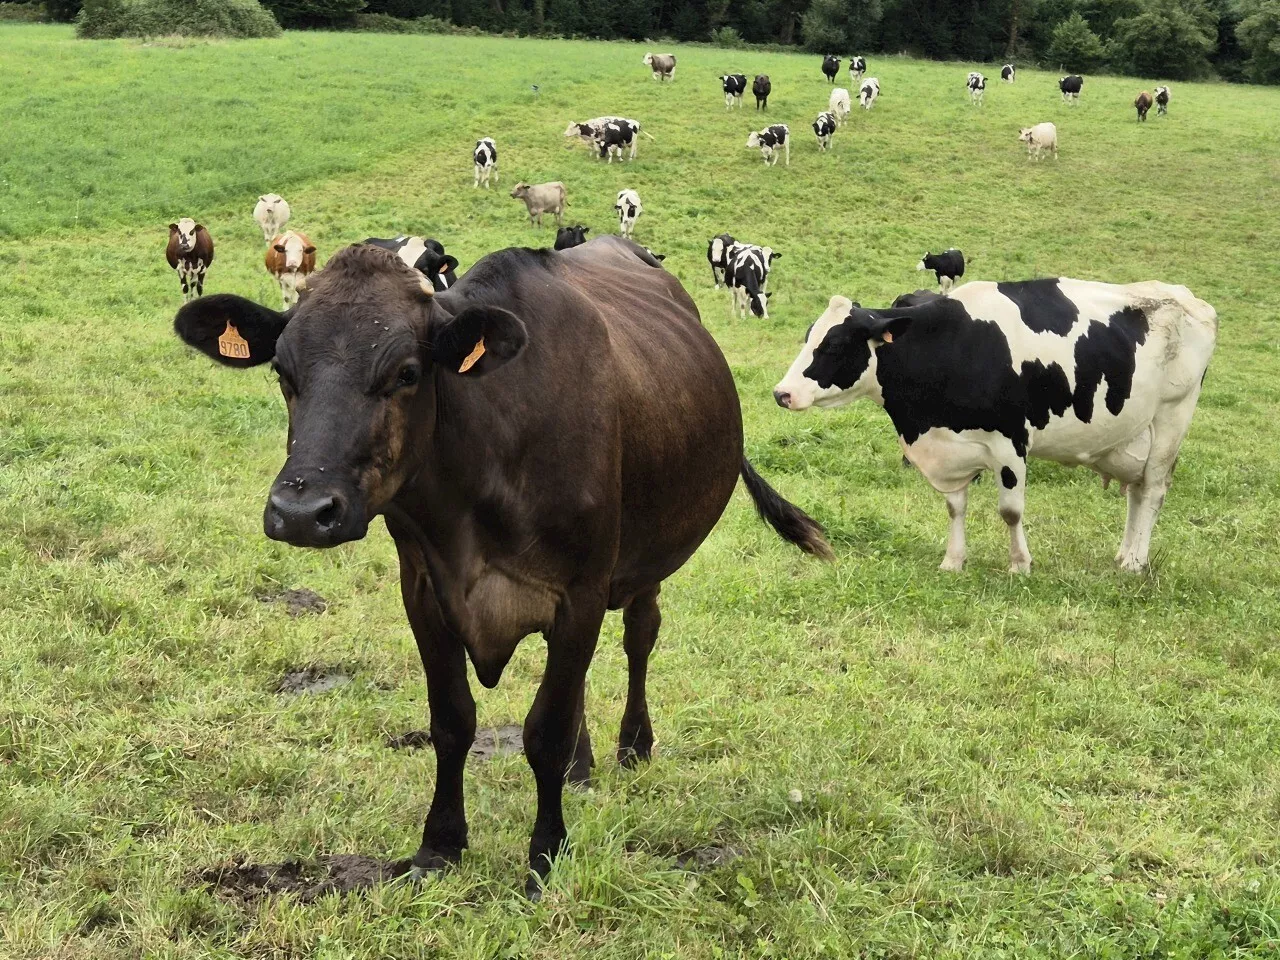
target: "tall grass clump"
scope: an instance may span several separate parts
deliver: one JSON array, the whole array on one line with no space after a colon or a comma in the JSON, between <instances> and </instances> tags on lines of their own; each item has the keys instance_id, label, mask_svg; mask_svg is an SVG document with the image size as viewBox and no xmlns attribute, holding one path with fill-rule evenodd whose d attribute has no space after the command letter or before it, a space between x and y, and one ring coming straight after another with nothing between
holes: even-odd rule
<instances>
[{"instance_id":1,"label":"tall grass clump","mask_svg":"<svg viewBox=\"0 0 1280 960\"><path fill-rule=\"evenodd\" d=\"M77 21L77 33L81 38L94 39L180 35L185 36L245 38L278 36L282 30L274 17L256 0L86 0Z\"/></svg>"}]
</instances>

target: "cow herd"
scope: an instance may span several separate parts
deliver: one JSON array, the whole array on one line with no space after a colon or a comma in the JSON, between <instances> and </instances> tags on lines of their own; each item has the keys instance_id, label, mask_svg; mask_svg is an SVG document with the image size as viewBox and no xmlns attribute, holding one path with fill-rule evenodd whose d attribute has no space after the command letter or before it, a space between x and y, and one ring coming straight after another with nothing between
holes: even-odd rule
<instances>
[{"instance_id":1,"label":"cow herd","mask_svg":"<svg viewBox=\"0 0 1280 960\"><path fill-rule=\"evenodd\" d=\"M746 459L739 396L728 364L684 287L654 253L631 239L644 208L635 189L619 189L614 206L621 234L587 240L588 226L563 224L567 187L557 181L511 188L535 227L550 213L558 226L554 249L510 248L486 255L462 274L440 241L424 237L371 238L337 252L320 271L307 235L286 228L292 211L280 195L262 194L253 212L267 246L265 264L281 287L281 311L231 294L202 295L214 244L206 228L187 217L171 225L166 257L181 279L185 301L173 323L180 340L230 369L272 364L286 402L289 426L285 461L266 499L264 533L294 546L327 547L362 539L381 515L399 554L403 603L425 667L437 776L413 871L435 870L458 862L468 841L462 772L477 729L467 661L484 687L496 686L522 638L540 632L548 642L546 667L524 727L526 754L537 784L537 810L529 844L527 893L535 898L568 836L561 803L564 785L588 781L595 761L586 721L585 680L606 611L621 609L629 682L615 753L625 767L650 758L654 742L646 696L647 664L660 629L660 586L686 563L718 521L740 479L760 516L781 538L818 559L835 558L821 525L774 490ZM955 248L923 255L917 269L933 271L939 289L903 293L888 308L869 308L838 293L806 331L801 349L773 391L774 403L790 412L838 406L866 397L885 409L906 457L945 500L950 526L941 569L964 566L967 490L983 471L998 479L998 510L1009 531L1009 571L1027 574L1032 566L1023 523L1029 457L1088 467L1124 488L1129 515L1116 560L1125 571L1146 569L1153 530L1214 349L1216 312L1185 287L1156 281L1119 285L1066 278L964 283L965 257ZM783 253L721 233L706 248L714 284L729 288L733 313L768 318L770 270ZM607 163L635 158L640 123L610 115L570 124L564 136L583 140ZM813 127L823 152L852 109L848 90L835 88ZM789 128L773 123L747 138L771 165L790 160ZM497 182L498 144L486 137L475 142L473 187ZM1044 122L1020 133L1032 153L1056 152L1056 129ZM861 56L848 63L864 109L880 95ZM643 60L661 83L674 80L675 56L650 53ZM746 74L720 76L727 109L741 106ZM974 104L982 104L986 78L971 72L966 85ZM757 109L766 110L772 83L756 76ZM841 60L825 56L821 71L834 87ZM1074 102L1082 85L1063 78L1062 95ZM1145 103L1168 106L1167 89Z\"/></svg>"}]
</instances>

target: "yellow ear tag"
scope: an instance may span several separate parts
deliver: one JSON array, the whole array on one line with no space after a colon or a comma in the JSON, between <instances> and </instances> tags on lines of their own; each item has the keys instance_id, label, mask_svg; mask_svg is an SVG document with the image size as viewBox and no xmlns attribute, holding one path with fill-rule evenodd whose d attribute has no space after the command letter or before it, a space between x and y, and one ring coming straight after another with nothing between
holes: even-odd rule
<instances>
[{"instance_id":1,"label":"yellow ear tag","mask_svg":"<svg viewBox=\"0 0 1280 960\"><path fill-rule=\"evenodd\" d=\"M218 349L221 356L239 359L249 359L250 351L248 343L238 332L237 328L228 321L225 329L218 339Z\"/></svg>"},{"instance_id":2,"label":"yellow ear tag","mask_svg":"<svg viewBox=\"0 0 1280 960\"><path fill-rule=\"evenodd\" d=\"M481 336L472 352L463 360L461 365L458 370L459 373L465 373L471 369L479 360L485 352L484 340Z\"/></svg>"},{"instance_id":3,"label":"yellow ear tag","mask_svg":"<svg viewBox=\"0 0 1280 960\"><path fill-rule=\"evenodd\" d=\"M883 342L888 343L893 343L893 336L891 332L885 331L881 338Z\"/></svg>"}]
</instances>

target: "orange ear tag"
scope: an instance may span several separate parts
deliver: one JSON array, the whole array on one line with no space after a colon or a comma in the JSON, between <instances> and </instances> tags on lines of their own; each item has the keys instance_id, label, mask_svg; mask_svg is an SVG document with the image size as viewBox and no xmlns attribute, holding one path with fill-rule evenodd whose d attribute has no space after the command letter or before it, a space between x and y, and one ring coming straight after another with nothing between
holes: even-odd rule
<instances>
[{"instance_id":1,"label":"orange ear tag","mask_svg":"<svg viewBox=\"0 0 1280 960\"><path fill-rule=\"evenodd\" d=\"M484 339L481 337L473 350L462 362L458 370L459 373L465 373L471 369L485 353Z\"/></svg>"},{"instance_id":2,"label":"orange ear tag","mask_svg":"<svg viewBox=\"0 0 1280 960\"><path fill-rule=\"evenodd\" d=\"M218 339L218 348L220 355L230 358L241 359L249 359L250 351L248 343L238 332L235 326L228 321L225 329Z\"/></svg>"},{"instance_id":3,"label":"orange ear tag","mask_svg":"<svg viewBox=\"0 0 1280 960\"><path fill-rule=\"evenodd\" d=\"M891 332L885 331L881 339L885 343L893 343L893 336Z\"/></svg>"}]
</instances>

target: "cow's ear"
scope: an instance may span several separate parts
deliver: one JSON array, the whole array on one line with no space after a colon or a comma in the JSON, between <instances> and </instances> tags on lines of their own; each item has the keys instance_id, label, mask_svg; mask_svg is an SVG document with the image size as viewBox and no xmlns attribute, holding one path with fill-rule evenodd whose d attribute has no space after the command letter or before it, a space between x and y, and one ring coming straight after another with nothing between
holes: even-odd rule
<instances>
[{"instance_id":1,"label":"cow's ear","mask_svg":"<svg viewBox=\"0 0 1280 960\"><path fill-rule=\"evenodd\" d=\"M911 323L911 317L878 317L872 316L869 321L868 328L868 339L874 340L884 343L889 343L906 332Z\"/></svg>"},{"instance_id":2,"label":"cow's ear","mask_svg":"<svg viewBox=\"0 0 1280 960\"><path fill-rule=\"evenodd\" d=\"M434 326L431 333L429 348L432 359L451 372L468 376L480 376L491 372L517 356L525 346L528 336L525 324L518 316L502 308L487 306L473 306L465 309L451 319Z\"/></svg>"},{"instance_id":3,"label":"cow's ear","mask_svg":"<svg viewBox=\"0 0 1280 960\"><path fill-rule=\"evenodd\" d=\"M196 224L195 228L195 232L205 231L206 228L201 224Z\"/></svg>"},{"instance_id":4,"label":"cow's ear","mask_svg":"<svg viewBox=\"0 0 1280 960\"><path fill-rule=\"evenodd\" d=\"M242 297L228 294L218 294L199 298L184 305L178 312L174 321L175 332L184 342L224 365L236 367L251 367L270 361L275 355L276 342L289 320L292 312L281 313Z\"/></svg>"},{"instance_id":5,"label":"cow's ear","mask_svg":"<svg viewBox=\"0 0 1280 960\"><path fill-rule=\"evenodd\" d=\"M437 269L437 273L443 274L456 269L459 265L459 261L454 257L450 255L446 255L443 261Z\"/></svg>"},{"instance_id":6,"label":"cow's ear","mask_svg":"<svg viewBox=\"0 0 1280 960\"><path fill-rule=\"evenodd\" d=\"M169 230L172 232L178 230L178 226L177 223L169 223Z\"/></svg>"}]
</instances>

